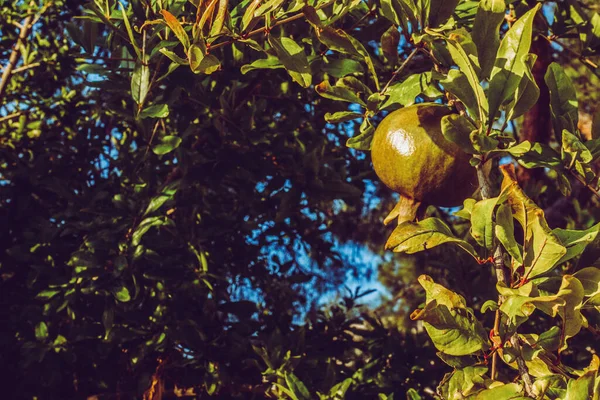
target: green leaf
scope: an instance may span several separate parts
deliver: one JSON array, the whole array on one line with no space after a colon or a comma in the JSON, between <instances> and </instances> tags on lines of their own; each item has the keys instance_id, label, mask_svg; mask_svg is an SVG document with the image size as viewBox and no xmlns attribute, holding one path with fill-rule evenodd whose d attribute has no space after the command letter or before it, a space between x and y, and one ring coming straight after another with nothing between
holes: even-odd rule
<instances>
[{"instance_id":1,"label":"green leaf","mask_svg":"<svg viewBox=\"0 0 600 400\"><path fill-rule=\"evenodd\" d=\"M152 150L155 154L159 155L163 155L168 153L179 147L182 141L181 137L175 136L166 136L161 139L161 142L153 147Z\"/></svg>"},{"instance_id":2,"label":"green leaf","mask_svg":"<svg viewBox=\"0 0 600 400\"><path fill-rule=\"evenodd\" d=\"M285 379L288 387L298 400L311 400L312 398L308 390L302 381L301 381L292 373L285 373Z\"/></svg>"},{"instance_id":3,"label":"green leaf","mask_svg":"<svg viewBox=\"0 0 600 400\"><path fill-rule=\"evenodd\" d=\"M164 104L157 104L147 107L139 114L140 118L149 118L147 117L156 118L166 118L169 114L169 109L168 105Z\"/></svg>"},{"instance_id":4,"label":"green leaf","mask_svg":"<svg viewBox=\"0 0 600 400\"><path fill-rule=\"evenodd\" d=\"M473 94L468 96L475 98L475 106L473 109L476 113L472 116L479 121L485 121L488 114L488 101L480 84L473 62L459 42L455 40L447 39L448 49L454 61L465 76ZM460 91L464 93L468 91L468 88L462 87Z\"/></svg>"},{"instance_id":5,"label":"green leaf","mask_svg":"<svg viewBox=\"0 0 600 400\"><path fill-rule=\"evenodd\" d=\"M493 217L495 208L499 200L499 196L494 198L484 199L474 204L471 213L471 235L479 245L489 250L491 250L494 244L494 228Z\"/></svg>"},{"instance_id":6,"label":"green leaf","mask_svg":"<svg viewBox=\"0 0 600 400\"><path fill-rule=\"evenodd\" d=\"M415 389L409 388L406 394L407 396L407 400L422 400L422 398Z\"/></svg>"},{"instance_id":7,"label":"green leaf","mask_svg":"<svg viewBox=\"0 0 600 400\"><path fill-rule=\"evenodd\" d=\"M167 225L172 223L171 221L161 216L157 216L155 217L150 217L143 220L138 226L134 232L132 236L132 245L135 246L139 245L144 235L153 227Z\"/></svg>"},{"instance_id":8,"label":"green leaf","mask_svg":"<svg viewBox=\"0 0 600 400\"><path fill-rule=\"evenodd\" d=\"M133 100L138 104L143 104L149 90L150 76L150 71L148 66L138 62L136 65L132 75L131 86L131 91Z\"/></svg>"},{"instance_id":9,"label":"green leaf","mask_svg":"<svg viewBox=\"0 0 600 400\"><path fill-rule=\"evenodd\" d=\"M360 113L344 111L342 112L336 112L332 114L327 112L324 117L327 122L332 123L337 123L349 121L364 117Z\"/></svg>"},{"instance_id":10,"label":"green leaf","mask_svg":"<svg viewBox=\"0 0 600 400\"><path fill-rule=\"evenodd\" d=\"M488 300L482 305L481 309L481 313L485 313L488 311L495 311L498 309L498 305L497 301L493 300Z\"/></svg>"},{"instance_id":11,"label":"green leaf","mask_svg":"<svg viewBox=\"0 0 600 400\"><path fill-rule=\"evenodd\" d=\"M549 65L544 78L550 92L550 105L555 135L558 142L562 142L560 136L563 130L565 129L571 132L575 132L577 128L578 116L578 103L575 89L570 79L559 64L554 62Z\"/></svg>"},{"instance_id":12,"label":"green leaf","mask_svg":"<svg viewBox=\"0 0 600 400\"><path fill-rule=\"evenodd\" d=\"M427 332L437 349L443 353L454 356L468 355L489 348L487 334L482 325L475 317L472 310L466 306L466 300L461 296L436 283L428 275L420 275L419 282L426 291L426 303L425 308L416 310L409 316L413 320L422 320Z\"/></svg>"},{"instance_id":13,"label":"green leaf","mask_svg":"<svg viewBox=\"0 0 600 400\"><path fill-rule=\"evenodd\" d=\"M472 246L468 243L455 237L448 226L442 220L435 218L429 218L416 222L405 222L397 226L389 237L385 247L387 249L393 249L394 252L402 252L410 254L430 249L439 245L446 243L454 243L464 250L472 256L477 259L477 255Z\"/></svg>"},{"instance_id":14,"label":"green leaf","mask_svg":"<svg viewBox=\"0 0 600 400\"><path fill-rule=\"evenodd\" d=\"M596 400L598 392L597 391L599 386L597 382L598 370L600 362L597 355L593 354L590 365L583 374L576 379L570 379L568 382L566 395L563 399L568 400L589 400L591 399Z\"/></svg>"},{"instance_id":15,"label":"green leaf","mask_svg":"<svg viewBox=\"0 0 600 400\"><path fill-rule=\"evenodd\" d=\"M580 140L577 136L564 129L562 132L562 147L563 159L567 165L574 165L576 161L587 164L593 160L592 154L589 150Z\"/></svg>"},{"instance_id":16,"label":"green leaf","mask_svg":"<svg viewBox=\"0 0 600 400\"><path fill-rule=\"evenodd\" d=\"M466 75L457 69L451 69L443 80L440 80L440 84L442 84L445 90L449 92L461 101L467 109L469 115L475 116L479 114L478 101Z\"/></svg>"},{"instance_id":17,"label":"green leaf","mask_svg":"<svg viewBox=\"0 0 600 400\"><path fill-rule=\"evenodd\" d=\"M37 294L35 298L47 301L51 299L61 292L59 290L45 289Z\"/></svg>"},{"instance_id":18,"label":"green leaf","mask_svg":"<svg viewBox=\"0 0 600 400\"><path fill-rule=\"evenodd\" d=\"M248 73L250 71L260 69L277 69L284 68L279 59L270 55L269 57L261 59L256 60L250 64L243 65L241 68L241 73L244 74Z\"/></svg>"},{"instance_id":19,"label":"green leaf","mask_svg":"<svg viewBox=\"0 0 600 400\"><path fill-rule=\"evenodd\" d=\"M540 296L536 287L531 281L515 289L506 287L503 283L497 283L496 288L499 294L505 298L500 307L500 311L507 316L510 323L509 327L513 333L516 328L526 321L529 316L538 308L549 315L555 317L558 313L560 307L565 305L565 301L557 296Z\"/></svg>"},{"instance_id":20,"label":"green leaf","mask_svg":"<svg viewBox=\"0 0 600 400\"><path fill-rule=\"evenodd\" d=\"M600 268L594 267L588 267L580 270L574 273L574 277L578 279L582 284L584 291L584 296L592 296L600 293Z\"/></svg>"},{"instance_id":21,"label":"green leaf","mask_svg":"<svg viewBox=\"0 0 600 400\"><path fill-rule=\"evenodd\" d=\"M372 60L369 54L362 44L356 39L342 30L340 29L334 29L328 26L322 26L314 23L314 21L308 20L313 25L318 39L331 50L347 54L360 58L366 63L377 90L379 90L379 83L377 74Z\"/></svg>"},{"instance_id":22,"label":"green leaf","mask_svg":"<svg viewBox=\"0 0 600 400\"><path fill-rule=\"evenodd\" d=\"M537 168L544 168L557 169L562 168L562 163L560 157L550 146L535 142L528 151L517 158L518 163L528 169Z\"/></svg>"},{"instance_id":23,"label":"green leaf","mask_svg":"<svg viewBox=\"0 0 600 400\"><path fill-rule=\"evenodd\" d=\"M162 14L164 18L166 23L176 36L183 45L186 52L190 45L190 41L188 35L179 21L169 11L165 10L161 10L161 14Z\"/></svg>"},{"instance_id":24,"label":"green leaf","mask_svg":"<svg viewBox=\"0 0 600 400\"><path fill-rule=\"evenodd\" d=\"M533 54L525 54L523 62L525 65L524 74L525 74L519 83L515 93L514 99L507 107L507 114L506 119L509 120L517 118L526 112L538 102L540 90L536 83L531 71L536 61L537 56Z\"/></svg>"},{"instance_id":25,"label":"green leaf","mask_svg":"<svg viewBox=\"0 0 600 400\"><path fill-rule=\"evenodd\" d=\"M168 58L175 63L179 65L185 65L189 64L188 60L178 56L178 55L167 49L163 48L159 50L160 53L164 55Z\"/></svg>"},{"instance_id":26,"label":"green leaf","mask_svg":"<svg viewBox=\"0 0 600 400\"><path fill-rule=\"evenodd\" d=\"M598 46L600 46L600 16L596 11L588 21L586 29L582 32L582 40L585 46L586 47L592 50L597 49Z\"/></svg>"},{"instance_id":27,"label":"green leaf","mask_svg":"<svg viewBox=\"0 0 600 400\"><path fill-rule=\"evenodd\" d=\"M461 399L468 398L473 399L476 393L487 387L485 383L486 378L485 375L488 369L487 367L481 366L469 366L464 368L455 370L451 375L449 379L444 379L439 388L443 399Z\"/></svg>"},{"instance_id":28,"label":"green leaf","mask_svg":"<svg viewBox=\"0 0 600 400\"><path fill-rule=\"evenodd\" d=\"M481 69L480 78L485 79L489 77L496 58L496 56L500 41L499 36L499 30L500 26L504 20L506 8L504 0L483 0L479 2L476 16L474 21L472 34L473 40L477 46L479 61Z\"/></svg>"},{"instance_id":29,"label":"green leaf","mask_svg":"<svg viewBox=\"0 0 600 400\"><path fill-rule=\"evenodd\" d=\"M561 330L558 326L553 326L548 330L540 334L536 343L537 345L542 347L545 351L555 351L559 348L561 340Z\"/></svg>"},{"instance_id":30,"label":"green leaf","mask_svg":"<svg viewBox=\"0 0 600 400\"><path fill-rule=\"evenodd\" d=\"M417 97L421 95L424 95L429 98L437 98L442 96L442 93L435 86L432 81L432 72L426 72L418 74L414 74L410 76L402 82L391 85L383 94L387 96L386 100L380 107L381 111L389 107L398 105L407 106L414 104Z\"/></svg>"},{"instance_id":31,"label":"green leaf","mask_svg":"<svg viewBox=\"0 0 600 400\"><path fill-rule=\"evenodd\" d=\"M496 236L502 245L510 255L516 262L515 268L523 264L521 249L516 240L514 234L514 227L513 218L510 205L503 203L498 208L496 215L496 221L495 232Z\"/></svg>"},{"instance_id":32,"label":"green leaf","mask_svg":"<svg viewBox=\"0 0 600 400\"><path fill-rule=\"evenodd\" d=\"M458 217L470 220L473 206L476 202L476 200L471 198L468 198L463 201L463 207L462 209L455 212L454 215L458 216Z\"/></svg>"},{"instance_id":33,"label":"green leaf","mask_svg":"<svg viewBox=\"0 0 600 400\"><path fill-rule=\"evenodd\" d=\"M516 383L508 383L489 389L484 390L478 393L474 400L530 400L531 398L524 395L524 391L522 386Z\"/></svg>"},{"instance_id":34,"label":"green leaf","mask_svg":"<svg viewBox=\"0 0 600 400\"><path fill-rule=\"evenodd\" d=\"M222 31L225 24L225 21L228 15L228 0L219 0L219 6L215 17L214 17L209 35L211 39L209 41L214 40Z\"/></svg>"},{"instance_id":35,"label":"green leaf","mask_svg":"<svg viewBox=\"0 0 600 400\"><path fill-rule=\"evenodd\" d=\"M375 129L371 124L368 118L364 118L362 123L361 123L359 136L357 135L347 140L346 145L347 147L359 150L367 151L371 151L371 146Z\"/></svg>"},{"instance_id":36,"label":"green leaf","mask_svg":"<svg viewBox=\"0 0 600 400\"><path fill-rule=\"evenodd\" d=\"M392 25L391 27L382 34L380 42L381 42L381 46L384 56L389 64L393 66L399 63L398 47L400 39L400 33L396 25Z\"/></svg>"},{"instance_id":37,"label":"green leaf","mask_svg":"<svg viewBox=\"0 0 600 400\"><path fill-rule=\"evenodd\" d=\"M489 126L491 127L498 112L502 104L506 101L512 99L519 84L525 73L526 66L524 60L524 56L529 53L532 37L532 27L534 18L542 4L538 4L526 13L514 23L501 41L491 75L488 94L489 100Z\"/></svg>"},{"instance_id":38,"label":"green leaf","mask_svg":"<svg viewBox=\"0 0 600 400\"><path fill-rule=\"evenodd\" d=\"M214 72L218 70L220 65L220 61L212 54L205 54L203 50L198 46L194 44L189 47L188 53L188 57L191 69L195 74L202 73L209 75Z\"/></svg>"},{"instance_id":39,"label":"green leaf","mask_svg":"<svg viewBox=\"0 0 600 400\"><path fill-rule=\"evenodd\" d=\"M321 64L319 68L324 72L336 78L342 78L348 75L358 73L363 73L363 68L361 64L357 61L351 59L345 58L341 58L343 59L331 60L327 59L326 61Z\"/></svg>"},{"instance_id":40,"label":"green leaf","mask_svg":"<svg viewBox=\"0 0 600 400\"><path fill-rule=\"evenodd\" d=\"M566 340L576 335L580 331L582 326L587 323L580 311L584 296L584 288L581 282L575 277L571 275L563 275L562 282L560 288L556 296L561 299L566 303L563 307L559 307L558 313L564 322L564 329L563 333L564 337L564 342L560 349L562 351L567 348Z\"/></svg>"},{"instance_id":41,"label":"green leaf","mask_svg":"<svg viewBox=\"0 0 600 400\"><path fill-rule=\"evenodd\" d=\"M257 19L253 16L256 10L261 3L260 1L256 0L252 0L248 5L248 7L246 8L242 18L241 29L242 32L246 30L251 24L251 23Z\"/></svg>"},{"instance_id":42,"label":"green leaf","mask_svg":"<svg viewBox=\"0 0 600 400\"><path fill-rule=\"evenodd\" d=\"M435 28L441 25L447 21L452 15L454 11L460 0L429 0L429 5L428 22L427 26Z\"/></svg>"},{"instance_id":43,"label":"green leaf","mask_svg":"<svg viewBox=\"0 0 600 400\"><path fill-rule=\"evenodd\" d=\"M142 54L133 34L133 31L131 27L130 22L128 18L126 9L125 8L121 2L119 0L119 6L121 10L122 17L131 43L138 58L138 59L142 59Z\"/></svg>"},{"instance_id":44,"label":"green leaf","mask_svg":"<svg viewBox=\"0 0 600 400\"><path fill-rule=\"evenodd\" d=\"M269 12L274 11L281 6L284 2L284 0L266 0L254 13L254 17L259 17Z\"/></svg>"},{"instance_id":45,"label":"green leaf","mask_svg":"<svg viewBox=\"0 0 600 400\"><path fill-rule=\"evenodd\" d=\"M567 253L560 259L558 263L562 263L568 261L582 253L586 247L596 239L600 228L600 224L597 224L586 230L570 230L558 228L554 229L553 232L562 244L567 249Z\"/></svg>"},{"instance_id":46,"label":"green leaf","mask_svg":"<svg viewBox=\"0 0 600 400\"><path fill-rule=\"evenodd\" d=\"M42 321L37 324L35 328L35 336L37 340L41 341L45 341L48 337L48 328L46 323Z\"/></svg>"},{"instance_id":47,"label":"green leaf","mask_svg":"<svg viewBox=\"0 0 600 400\"><path fill-rule=\"evenodd\" d=\"M314 87L317 93L323 97L331 99L336 100L353 103L357 103L361 105L366 108L366 104L363 100L359 98L355 92L339 85L337 82L335 86L331 86L328 81L324 81ZM340 82L341 80L337 81Z\"/></svg>"},{"instance_id":48,"label":"green leaf","mask_svg":"<svg viewBox=\"0 0 600 400\"><path fill-rule=\"evenodd\" d=\"M543 218L543 214L541 212L533 215L528 224L526 240L524 248L524 258L523 263L525 267L525 273L530 279L543 274L555 267L567 252L567 249L563 246L558 238L552 232Z\"/></svg>"},{"instance_id":49,"label":"green leaf","mask_svg":"<svg viewBox=\"0 0 600 400\"><path fill-rule=\"evenodd\" d=\"M130 293L128 289L124 286L120 286L112 289L113 296L119 301L122 302L129 302L131 299Z\"/></svg>"},{"instance_id":50,"label":"green leaf","mask_svg":"<svg viewBox=\"0 0 600 400\"><path fill-rule=\"evenodd\" d=\"M477 129L469 120L469 119L459 114L450 114L442 118L441 125L443 135L447 140L456 144L465 152L469 154L475 154L476 152L470 138L471 132Z\"/></svg>"},{"instance_id":51,"label":"green leaf","mask_svg":"<svg viewBox=\"0 0 600 400\"><path fill-rule=\"evenodd\" d=\"M303 48L290 38L286 37L279 39L272 35L269 35L269 42L275 51L279 59L295 82L306 88L312 83L312 77L309 65L305 54Z\"/></svg>"},{"instance_id":52,"label":"green leaf","mask_svg":"<svg viewBox=\"0 0 600 400\"><path fill-rule=\"evenodd\" d=\"M144 216L152 213L157 210L166 202L173 199L174 195L177 191L174 189L170 189L168 190L164 190L162 194L152 198L146 210L143 215Z\"/></svg>"},{"instance_id":53,"label":"green leaf","mask_svg":"<svg viewBox=\"0 0 600 400\"><path fill-rule=\"evenodd\" d=\"M105 331L104 340L108 340L109 336L110 333L114 325L114 308L112 302L106 304L102 317L102 321L104 328Z\"/></svg>"},{"instance_id":54,"label":"green leaf","mask_svg":"<svg viewBox=\"0 0 600 400\"><path fill-rule=\"evenodd\" d=\"M567 252L566 248L562 245L558 238L549 228L544 218L544 213L532 200L528 198L519 186L515 175L514 166L508 164L501 167L504 178L502 182L502 195L507 195L507 200L514 218L521 224L525 234L524 257L523 261L526 272L526 276L530 278L540 275L552 269Z\"/></svg>"}]
</instances>

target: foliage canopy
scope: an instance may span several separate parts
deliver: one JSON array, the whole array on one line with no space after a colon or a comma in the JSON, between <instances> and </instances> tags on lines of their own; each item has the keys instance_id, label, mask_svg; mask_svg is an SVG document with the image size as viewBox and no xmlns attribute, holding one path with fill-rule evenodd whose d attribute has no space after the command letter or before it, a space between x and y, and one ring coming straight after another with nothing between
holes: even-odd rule
<instances>
[{"instance_id":1,"label":"foliage canopy","mask_svg":"<svg viewBox=\"0 0 600 400\"><path fill-rule=\"evenodd\" d=\"M150 0L58 1L0 2L0 244L0 363L15 366L2 374L6 398L160 398L179 397L322 399L404 398L485 399L597 399L600 388L598 347L600 284L599 192L600 121L595 91L600 73L600 14L592 1L357 0ZM381 224L396 198L375 179L368 152L377 123L391 111L425 101L447 103L457 111L442 118L442 134L469 155L478 175L479 191L458 210L430 208L425 219L404 222L387 231ZM338 304L320 305L319 296L342 283L349 272L366 266L348 261L343 245L363 246L382 259L378 278L393 295L373 311L358 304L370 292L350 291ZM494 163L489 175L482 165Z\"/></svg>"}]
</instances>

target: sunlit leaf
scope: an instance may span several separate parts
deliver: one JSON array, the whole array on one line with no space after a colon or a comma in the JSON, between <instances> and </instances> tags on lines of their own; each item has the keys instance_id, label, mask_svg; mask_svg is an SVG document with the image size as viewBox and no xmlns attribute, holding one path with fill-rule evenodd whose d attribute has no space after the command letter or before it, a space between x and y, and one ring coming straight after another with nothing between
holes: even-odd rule
<instances>
[{"instance_id":1,"label":"sunlit leaf","mask_svg":"<svg viewBox=\"0 0 600 400\"><path fill-rule=\"evenodd\" d=\"M182 140L179 136L166 136L161 139L159 144L155 145L152 149L153 152L158 155L163 155L171 152L177 148L181 144Z\"/></svg>"},{"instance_id":2,"label":"sunlit leaf","mask_svg":"<svg viewBox=\"0 0 600 400\"><path fill-rule=\"evenodd\" d=\"M529 53L532 37L532 31L533 21L537 12L540 8L542 4L538 4L528 11L513 24L502 40L499 47L491 74L488 94L489 98L489 109L490 119L489 121L490 127L493 122L502 104L506 101L512 99L518 87L521 80L525 74L526 65L524 56Z\"/></svg>"},{"instance_id":3,"label":"sunlit leaf","mask_svg":"<svg viewBox=\"0 0 600 400\"><path fill-rule=\"evenodd\" d=\"M489 77L496 58L496 54L500 43L499 34L499 30L500 26L504 20L506 8L504 0L483 0L479 2L477 13L474 22L472 36L477 47L481 71L480 78L484 79Z\"/></svg>"},{"instance_id":4,"label":"sunlit leaf","mask_svg":"<svg viewBox=\"0 0 600 400\"><path fill-rule=\"evenodd\" d=\"M144 102L149 90L150 78L150 71L148 66L141 63L137 63L132 75L131 84L131 91L133 100L139 104L145 103Z\"/></svg>"},{"instance_id":5,"label":"sunlit leaf","mask_svg":"<svg viewBox=\"0 0 600 400\"><path fill-rule=\"evenodd\" d=\"M150 117L155 118L166 118L169 114L169 109L168 105L164 104L157 104L147 107L139 114L140 118L146 118Z\"/></svg>"},{"instance_id":6,"label":"sunlit leaf","mask_svg":"<svg viewBox=\"0 0 600 400\"><path fill-rule=\"evenodd\" d=\"M453 243L457 245L475 258L477 258L477 254L471 245L463 240L456 238L446 224L439 219L435 218L428 218L418 222L405 222L397 226L389 237L385 247L387 249L391 249L395 252L403 252L409 254L427 250L445 243Z\"/></svg>"},{"instance_id":7,"label":"sunlit leaf","mask_svg":"<svg viewBox=\"0 0 600 400\"><path fill-rule=\"evenodd\" d=\"M36 325L35 330L35 338L41 341L45 341L48 337L48 328L46 323L42 321Z\"/></svg>"},{"instance_id":8,"label":"sunlit leaf","mask_svg":"<svg viewBox=\"0 0 600 400\"><path fill-rule=\"evenodd\" d=\"M489 348L487 335L481 324L475 317L472 310L466 306L465 298L435 283L428 275L421 275L418 280L427 293L427 298L425 308L416 310L411 314L411 319L423 321L428 334L437 349L446 354L457 356L468 355Z\"/></svg>"}]
</instances>

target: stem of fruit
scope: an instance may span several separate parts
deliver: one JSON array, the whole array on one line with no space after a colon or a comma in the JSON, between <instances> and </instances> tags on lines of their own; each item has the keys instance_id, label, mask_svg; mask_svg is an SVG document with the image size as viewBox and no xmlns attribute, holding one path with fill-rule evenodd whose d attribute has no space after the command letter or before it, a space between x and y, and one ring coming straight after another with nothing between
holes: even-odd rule
<instances>
[{"instance_id":1,"label":"stem of fruit","mask_svg":"<svg viewBox=\"0 0 600 400\"><path fill-rule=\"evenodd\" d=\"M518 355L516 359L518 367L519 373L524 383L525 391L528 396L533 397L532 382L527 366L521 355L521 348L517 332L515 332L509 340ZM493 258L497 282L510 286L510 276L504 262L505 255L505 251L501 243L497 243L494 252ZM487 199L492 197L493 193L492 187L483 169L484 159L482 158L476 167L477 175L482 199ZM494 381L497 375L498 355L496 350L492 356L492 363L491 377ZM494 331L494 335L499 335L499 331L501 318L500 310L498 309L495 316ZM499 296L498 304L502 304L504 300L503 296Z\"/></svg>"}]
</instances>

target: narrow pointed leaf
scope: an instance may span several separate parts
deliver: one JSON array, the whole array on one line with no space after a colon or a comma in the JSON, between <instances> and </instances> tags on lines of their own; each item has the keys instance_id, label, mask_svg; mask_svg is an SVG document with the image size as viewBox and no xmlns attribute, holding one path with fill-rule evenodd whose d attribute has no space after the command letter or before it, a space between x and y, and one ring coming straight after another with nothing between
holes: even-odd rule
<instances>
[{"instance_id":1,"label":"narrow pointed leaf","mask_svg":"<svg viewBox=\"0 0 600 400\"><path fill-rule=\"evenodd\" d=\"M169 12L166 10L161 10L161 14L162 14L168 26L183 45L186 52L190 44L189 38L180 22Z\"/></svg>"},{"instance_id":2,"label":"narrow pointed leaf","mask_svg":"<svg viewBox=\"0 0 600 400\"><path fill-rule=\"evenodd\" d=\"M529 53L532 37L532 33L533 19L542 5L538 4L526 13L514 23L501 42L491 74L489 90L489 112L490 116L489 123L491 125L501 106L504 102L512 98L521 80L525 74L524 56Z\"/></svg>"},{"instance_id":3,"label":"narrow pointed leaf","mask_svg":"<svg viewBox=\"0 0 600 400\"><path fill-rule=\"evenodd\" d=\"M484 79L489 77L496 58L497 51L500 43L499 34L499 30L500 26L504 20L506 8L505 0L482 0L479 4L473 27L472 37L477 47L481 71L480 78Z\"/></svg>"}]
</instances>

